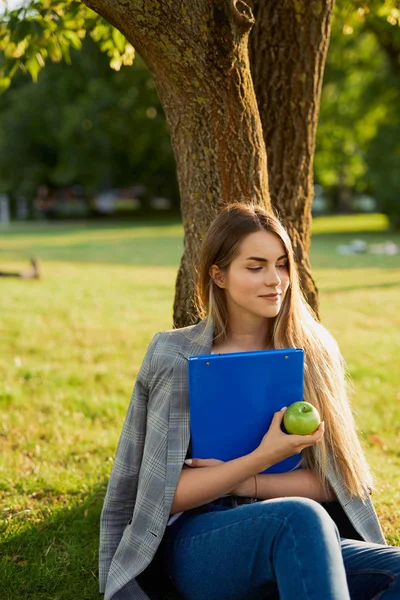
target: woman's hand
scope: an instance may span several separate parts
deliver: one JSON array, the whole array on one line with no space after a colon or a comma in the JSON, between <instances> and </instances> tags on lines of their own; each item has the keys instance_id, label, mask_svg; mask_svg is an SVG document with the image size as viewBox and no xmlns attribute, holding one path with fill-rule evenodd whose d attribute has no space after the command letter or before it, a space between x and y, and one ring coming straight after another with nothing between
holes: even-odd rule
<instances>
[{"instance_id":1,"label":"woman's hand","mask_svg":"<svg viewBox=\"0 0 400 600\"><path fill-rule=\"evenodd\" d=\"M252 476L247 477L233 488L229 493L234 495L251 497L254 493L255 485L254 478L254 474L262 472L271 466L295 454L299 454L304 449L321 441L324 433L324 422L321 423L316 431L310 435L303 435L287 434L282 431L281 426L286 408L285 407L274 414L270 427L258 446L250 455L257 465L257 469ZM190 468L213 467L221 464L225 462L217 459L208 459L192 458L189 463L185 461L185 467Z\"/></svg>"},{"instance_id":2,"label":"woman's hand","mask_svg":"<svg viewBox=\"0 0 400 600\"><path fill-rule=\"evenodd\" d=\"M286 408L285 407L274 414L270 427L257 448L253 453L261 463L260 472L271 466L295 454L299 453L304 449L321 441L324 433L324 422L321 422L318 428L313 434L307 435L303 435L287 434L282 431L281 426Z\"/></svg>"}]
</instances>

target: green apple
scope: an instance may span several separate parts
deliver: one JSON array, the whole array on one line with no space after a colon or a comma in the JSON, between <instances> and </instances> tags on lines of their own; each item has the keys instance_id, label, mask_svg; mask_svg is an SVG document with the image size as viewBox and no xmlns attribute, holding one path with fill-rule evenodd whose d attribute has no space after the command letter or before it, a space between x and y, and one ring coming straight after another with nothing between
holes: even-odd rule
<instances>
[{"instance_id":1,"label":"green apple","mask_svg":"<svg viewBox=\"0 0 400 600\"><path fill-rule=\"evenodd\" d=\"M285 412L283 421L286 431L290 434L306 435L311 434L317 429L321 421L319 413L315 407L309 403L304 401L298 401L289 405Z\"/></svg>"}]
</instances>

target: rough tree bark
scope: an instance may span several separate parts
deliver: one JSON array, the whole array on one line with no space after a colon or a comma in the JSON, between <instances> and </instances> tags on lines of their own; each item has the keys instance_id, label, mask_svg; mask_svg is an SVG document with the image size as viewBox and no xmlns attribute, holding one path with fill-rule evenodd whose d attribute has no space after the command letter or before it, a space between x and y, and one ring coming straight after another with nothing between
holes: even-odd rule
<instances>
[{"instance_id":1,"label":"rough tree bark","mask_svg":"<svg viewBox=\"0 0 400 600\"><path fill-rule=\"evenodd\" d=\"M212 219L221 207L232 201L253 201L270 208L265 145L251 77L248 55L248 35L254 21L251 11L245 2L238 0L193 0L190 4L183 0L170 0L166 2L155 0L85 0L85 4L101 15L121 31L142 57L152 72L169 127L176 160L185 235L184 251L178 275L174 312L174 324L180 327L194 322L197 317L193 304L193 276L201 240Z\"/></svg>"},{"instance_id":2,"label":"rough tree bark","mask_svg":"<svg viewBox=\"0 0 400 600\"><path fill-rule=\"evenodd\" d=\"M309 257L311 226L311 207L313 196L313 161L323 75L329 41L333 6L333 0L253 0L252 5L256 23L250 36L250 51L252 74L262 123L268 158L269 186L272 204L277 214L284 222L293 243L303 289L310 305L318 313L317 288L312 278Z\"/></svg>"},{"instance_id":3,"label":"rough tree bark","mask_svg":"<svg viewBox=\"0 0 400 600\"><path fill-rule=\"evenodd\" d=\"M243 0L167 0L83 0L87 5L121 31L143 57L154 77L170 130L177 168L185 236L184 251L178 275L174 311L174 325L183 327L197 319L193 304L193 276L201 240L210 222L222 206L234 200L246 202L252 200L275 210L285 223L293 242L303 287L311 305L317 312L317 291L311 276L309 257L314 147L323 71L329 39L333 0L252 0L257 21L251 40L253 73L264 132L262 128L249 65L248 39L254 20L251 10ZM269 155L272 201L269 196L265 138Z\"/></svg>"}]
</instances>

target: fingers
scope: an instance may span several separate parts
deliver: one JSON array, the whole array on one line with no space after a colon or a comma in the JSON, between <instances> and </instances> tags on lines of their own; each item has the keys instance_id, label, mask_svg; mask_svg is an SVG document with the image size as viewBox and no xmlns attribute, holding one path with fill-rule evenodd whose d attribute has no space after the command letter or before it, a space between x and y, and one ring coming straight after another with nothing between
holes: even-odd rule
<instances>
[{"instance_id":1,"label":"fingers","mask_svg":"<svg viewBox=\"0 0 400 600\"><path fill-rule=\"evenodd\" d=\"M286 411L287 407L286 406L274 413L273 419L272 419L270 427L276 427L280 426L283 420L285 411Z\"/></svg>"},{"instance_id":2,"label":"fingers","mask_svg":"<svg viewBox=\"0 0 400 600\"><path fill-rule=\"evenodd\" d=\"M322 421L317 429L311 436L317 442L321 440L324 434L325 429L325 425L324 421Z\"/></svg>"},{"instance_id":3,"label":"fingers","mask_svg":"<svg viewBox=\"0 0 400 600\"><path fill-rule=\"evenodd\" d=\"M323 421L322 421L317 429L313 434L306 435L302 435L292 436L297 438L296 442L298 441L301 445L308 446L313 445L319 442L322 438L324 434L325 429L325 425Z\"/></svg>"}]
</instances>

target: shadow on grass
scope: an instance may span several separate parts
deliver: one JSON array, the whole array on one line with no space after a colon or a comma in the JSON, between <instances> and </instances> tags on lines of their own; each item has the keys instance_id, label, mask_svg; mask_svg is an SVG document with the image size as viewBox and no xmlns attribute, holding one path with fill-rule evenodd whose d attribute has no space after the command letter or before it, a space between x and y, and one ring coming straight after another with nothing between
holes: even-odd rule
<instances>
[{"instance_id":1,"label":"shadow on grass","mask_svg":"<svg viewBox=\"0 0 400 600\"><path fill-rule=\"evenodd\" d=\"M98 600L102 598L98 591L98 548L99 522L106 484L102 483L96 488L79 504L70 508L61 509L51 514L48 519L38 525L25 528L19 533L14 534L0 544L0 599L6 600ZM3 530L1 538L5 538Z\"/></svg>"},{"instance_id":2,"label":"shadow on grass","mask_svg":"<svg viewBox=\"0 0 400 600\"><path fill-rule=\"evenodd\" d=\"M99 521L107 483L107 480L99 485L77 505L54 512L46 520L36 527L32 525L15 534L0 543L0 600L100 600L104 597L98 592ZM161 597L157 596L157 600L184 600L177 592L170 587ZM0 539L5 539L4 522L0 529Z\"/></svg>"}]
</instances>

